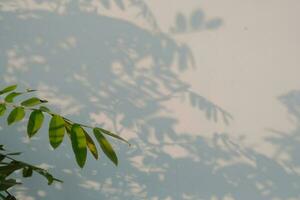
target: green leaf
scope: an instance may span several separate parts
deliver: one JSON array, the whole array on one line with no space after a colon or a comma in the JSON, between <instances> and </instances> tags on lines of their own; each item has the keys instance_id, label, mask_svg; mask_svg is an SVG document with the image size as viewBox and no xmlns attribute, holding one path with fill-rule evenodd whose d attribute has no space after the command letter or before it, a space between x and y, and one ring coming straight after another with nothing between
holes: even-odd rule
<instances>
[{"instance_id":1,"label":"green leaf","mask_svg":"<svg viewBox=\"0 0 300 200\"><path fill-rule=\"evenodd\" d=\"M0 166L0 180L8 176L13 173L13 172L22 168L23 167L21 163L17 161L13 161L7 164L8 165Z\"/></svg>"},{"instance_id":2,"label":"green leaf","mask_svg":"<svg viewBox=\"0 0 300 200\"><path fill-rule=\"evenodd\" d=\"M44 106L40 106L39 110L43 111L44 112L50 113L51 112L50 109Z\"/></svg>"},{"instance_id":3,"label":"green leaf","mask_svg":"<svg viewBox=\"0 0 300 200\"><path fill-rule=\"evenodd\" d=\"M28 93L32 92L36 92L38 90L27 88L26 91Z\"/></svg>"},{"instance_id":4,"label":"green leaf","mask_svg":"<svg viewBox=\"0 0 300 200\"><path fill-rule=\"evenodd\" d=\"M49 101L38 99L40 98L33 97L31 98L26 100L21 103L22 106L31 107L38 105L42 103L46 103Z\"/></svg>"},{"instance_id":5,"label":"green leaf","mask_svg":"<svg viewBox=\"0 0 300 200\"><path fill-rule=\"evenodd\" d=\"M126 143L130 146L131 145L128 141L121 137L107 130L100 128L96 128L98 129L104 134L108 135L115 138L120 140Z\"/></svg>"},{"instance_id":6,"label":"green leaf","mask_svg":"<svg viewBox=\"0 0 300 200\"><path fill-rule=\"evenodd\" d=\"M87 152L87 144L85 135L83 130L81 126L77 124L73 124L72 126L71 133L71 138L72 146L76 159L78 165L79 165L82 169L84 165L86 160Z\"/></svg>"},{"instance_id":7,"label":"green leaf","mask_svg":"<svg viewBox=\"0 0 300 200\"><path fill-rule=\"evenodd\" d=\"M69 122L65 120L65 128L68 135L69 136L71 136L71 132L72 124Z\"/></svg>"},{"instance_id":8,"label":"green leaf","mask_svg":"<svg viewBox=\"0 0 300 200\"><path fill-rule=\"evenodd\" d=\"M10 92L16 89L17 87L17 85L12 85L10 86L9 86L5 88L0 91L0 95L2 95L2 94Z\"/></svg>"},{"instance_id":9,"label":"green leaf","mask_svg":"<svg viewBox=\"0 0 300 200\"><path fill-rule=\"evenodd\" d=\"M108 140L105 137L101 132L101 129L97 128L94 128L93 131L95 136L99 143L101 147L101 148L108 158L117 166L118 164L118 159L116 154Z\"/></svg>"},{"instance_id":10,"label":"green leaf","mask_svg":"<svg viewBox=\"0 0 300 200\"><path fill-rule=\"evenodd\" d=\"M9 153L5 155L14 155L12 156L20 155L23 153L21 152L12 152L14 153Z\"/></svg>"},{"instance_id":11,"label":"green leaf","mask_svg":"<svg viewBox=\"0 0 300 200\"><path fill-rule=\"evenodd\" d=\"M96 160L98 159L98 152L96 146L94 142L87 132L83 129L86 139L87 146L90 151Z\"/></svg>"},{"instance_id":12,"label":"green leaf","mask_svg":"<svg viewBox=\"0 0 300 200\"><path fill-rule=\"evenodd\" d=\"M16 180L14 179L8 179L6 180L2 180L0 183L0 191L5 191L11 187L13 187L13 186L21 184L21 183L16 182Z\"/></svg>"},{"instance_id":13,"label":"green leaf","mask_svg":"<svg viewBox=\"0 0 300 200\"><path fill-rule=\"evenodd\" d=\"M30 167L24 167L22 173L23 177L31 177L33 172L33 169Z\"/></svg>"},{"instance_id":14,"label":"green leaf","mask_svg":"<svg viewBox=\"0 0 300 200\"><path fill-rule=\"evenodd\" d=\"M3 116L5 113L6 109L6 105L4 104L0 104L0 116Z\"/></svg>"},{"instance_id":15,"label":"green leaf","mask_svg":"<svg viewBox=\"0 0 300 200\"><path fill-rule=\"evenodd\" d=\"M48 171L40 168L33 168L34 171L45 177L48 181L48 185L50 185L54 182L52 181L62 182L61 180L54 178L51 174L47 172Z\"/></svg>"},{"instance_id":16,"label":"green leaf","mask_svg":"<svg viewBox=\"0 0 300 200\"><path fill-rule=\"evenodd\" d=\"M48 185L51 185L52 184L54 180L53 176L48 173L44 173L43 175L46 179L47 177L48 183Z\"/></svg>"},{"instance_id":17,"label":"green leaf","mask_svg":"<svg viewBox=\"0 0 300 200\"><path fill-rule=\"evenodd\" d=\"M2 154L0 154L0 162L6 158L6 156Z\"/></svg>"},{"instance_id":18,"label":"green leaf","mask_svg":"<svg viewBox=\"0 0 300 200\"><path fill-rule=\"evenodd\" d=\"M12 103L15 97L16 97L22 94L22 93L17 92L13 92L11 93L10 93L6 96L4 100L9 103Z\"/></svg>"},{"instance_id":19,"label":"green leaf","mask_svg":"<svg viewBox=\"0 0 300 200\"><path fill-rule=\"evenodd\" d=\"M64 125L64 121L62 117L58 115L53 115L53 117L51 119L49 126L49 138L51 146L55 149L56 148L62 143L64 137L65 129Z\"/></svg>"},{"instance_id":20,"label":"green leaf","mask_svg":"<svg viewBox=\"0 0 300 200\"><path fill-rule=\"evenodd\" d=\"M7 119L7 120L8 125L12 125L10 124L20 121L24 118L25 114L24 108L21 107L17 107L13 109L10 113Z\"/></svg>"},{"instance_id":21,"label":"green leaf","mask_svg":"<svg viewBox=\"0 0 300 200\"><path fill-rule=\"evenodd\" d=\"M34 110L30 115L27 127L27 132L29 137L31 137L36 134L39 129L41 128L44 118L44 117L43 113L39 110Z\"/></svg>"},{"instance_id":22,"label":"green leaf","mask_svg":"<svg viewBox=\"0 0 300 200\"><path fill-rule=\"evenodd\" d=\"M2 200L17 200L16 197L10 194L6 194L8 195Z\"/></svg>"}]
</instances>

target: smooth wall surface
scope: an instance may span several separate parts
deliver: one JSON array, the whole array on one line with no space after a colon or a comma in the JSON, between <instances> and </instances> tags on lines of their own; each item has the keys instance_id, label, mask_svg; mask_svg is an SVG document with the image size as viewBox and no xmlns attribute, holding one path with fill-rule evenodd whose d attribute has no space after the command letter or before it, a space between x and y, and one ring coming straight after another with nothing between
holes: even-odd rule
<instances>
[{"instance_id":1,"label":"smooth wall surface","mask_svg":"<svg viewBox=\"0 0 300 200\"><path fill-rule=\"evenodd\" d=\"M54 1L26 0L1 0L0 6L0 87L18 82L20 89L31 88L38 89L38 95L49 100L51 106L57 111L76 121L104 127L120 134L132 143L131 147L117 141L111 140L118 153L120 164L117 168L102 154L100 160L95 162L90 154L86 167L82 170L77 167L69 141L66 137L62 145L55 151L49 146L46 124L37 136L29 140L26 134L26 120L15 126L8 127L4 118L0 119L0 143L6 144L7 149L25 152L19 157L48 169L65 183L49 186L40 176L35 176L13 191L20 200L56 199L169 200L295 200L300 199L300 45L300 2L296 0L228 0L224 1L212 0L161 1L157 0L58 0Z\"/></svg>"}]
</instances>

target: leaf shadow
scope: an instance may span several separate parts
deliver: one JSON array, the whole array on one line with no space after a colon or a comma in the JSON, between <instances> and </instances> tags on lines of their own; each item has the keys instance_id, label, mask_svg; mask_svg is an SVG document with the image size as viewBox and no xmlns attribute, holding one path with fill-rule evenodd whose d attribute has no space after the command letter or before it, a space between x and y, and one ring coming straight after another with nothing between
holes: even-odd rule
<instances>
[{"instance_id":1,"label":"leaf shadow","mask_svg":"<svg viewBox=\"0 0 300 200\"><path fill-rule=\"evenodd\" d=\"M12 11L0 13L3 23L0 40L0 64L7 67L0 68L2 78L0 82L19 81L39 90L58 109L71 115L74 120L85 121L89 119L99 125L103 124L119 133L129 132L135 134L131 140L133 148L121 144L116 145L120 160L120 168L113 168L105 157L100 154L100 161L94 161L89 157L86 167L81 171L76 168L69 142L65 140L62 146L53 153L44 145L48 143L47 134L41 134L30 143L21 143L15 140L16 134L7 135L17 130L13 128L1 130L1 140L17 149L24 150L30 147L32 151L25 153L25 159L47 163L53 167L54 174L64 180L64 185L50 188L34 176L33 181L25 181L26 188L20 188L16 191L36 196L36 188L48 192L44 199L195 199L222 199L226 198L252 200L279 198L286 199L299 197L299 176L288 172L277 162L242 145L242 141L232 141L228 133L213 133L212 139L176 131L178 120L164 104L168 101L182 95L186 97L186 103L205 114L207 120L212 120L218 123L229 123L233 116L215 103L193 91L188 83L180 79L180 73L197 67L188 45L180 43L166 33L147 30L127 21L91 12L86 12L73 8L62 15L48 11ZM146 20L153 20L152 14L142 1L131 1L132 5L139 5ZM221 23L208 21L212 27L219 27ZM20 18L20 14L34 17ZM193 26L202 27L195 21ZM199 19L200 13L196 13L195 18ZM105 1L105 5L110 5L111 1ZM67 96L61 100L61 93ZM77 6L73 1L72 6ZM44 125L43 130L47 133Z\"/></svg>"}]
</instances>

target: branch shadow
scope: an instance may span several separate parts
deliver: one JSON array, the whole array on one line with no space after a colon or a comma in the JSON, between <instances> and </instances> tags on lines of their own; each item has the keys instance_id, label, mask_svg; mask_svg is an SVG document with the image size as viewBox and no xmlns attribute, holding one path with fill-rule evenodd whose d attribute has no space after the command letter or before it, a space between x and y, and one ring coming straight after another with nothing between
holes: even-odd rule
<instances>
[{"instance_id":1,"label":"branch shadow","mask_svg":"<svg viewBox=\"0 0 300 200\"><path fill-rule=\"evenodd\" d=\"M85 122L89 119L98 125L103 125L121 134L130 132L132 148L120 144L116 145L121 165L115 169L103 155L100 161L93 161L90 155L86 168L81 171L76 168L69 142L65 140L63 145L54 152L49 151L50 147L44 147L48 140L46 134L41 134L29 143L23 138L21 143L14 139L19 132L13 127L7 128L1 118L1 141L8 144L13 148L26 151L30 147L31 151L24 154L25 158L34 162L38 161L53 170L55 175L62 178L66 183L53 187L49 187L37 177L33 177L33 181L25 180L25 185L15 191L20 198L67 199L223 199L282 199L299 198L299 176L288 172L277 162L242 145L243 141L232 141L227 133L214 133L212 139L175 131L178 120L165 105L171 99L185 97L186 103L205 114L207 120L213 120L217 123L229 123L232 117L229 113L203 96L191 90L191 86L180 78L181 73L196 67L193 55L188 45L179 43L167 34L142 28L126 20L102 15L93 10L79 8L77 0L71 3L55 6L34 10L7 9L2 3L1 17L0 40L0 63L5 68L0 68L1 78L0 83L17 81L41 91L40 95L48 99L56 108L76 120ZM146 21L156 22L148 7L142 1L132 0L128 4L138 6ZM120 9L126 10L125 1L117 0L95 0L109 10L114 2ZM48 132L44 126L42 133ZM91 1L79 1L88 4ZM59 10L64 5L64 12Z\"/></svg>"},{"instance_id":2,"label":"branch shadow","mask_svg":"<svg viewBox=\"0 0 300 200\"><path fill-rule=\"evenodd\" d=\"M276 152L274 154L274 158L279 159L283 159L284 165L298 172L297 168L299 167L300 163L300 157L297 152L300 150L300 90L293 90L277 98L286 108L289 115L289 119L295 127L292 131L282 131L271 129L269 130L276 135L271 137L266 138L266 140L273 144L276 148Z\"/></svg>"}]
</instances>

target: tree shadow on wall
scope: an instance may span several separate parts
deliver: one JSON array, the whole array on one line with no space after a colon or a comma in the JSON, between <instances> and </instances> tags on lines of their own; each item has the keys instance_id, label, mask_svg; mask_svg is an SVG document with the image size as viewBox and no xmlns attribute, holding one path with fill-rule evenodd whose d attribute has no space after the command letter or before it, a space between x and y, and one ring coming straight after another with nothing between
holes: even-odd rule
<instances>
[{"instance_id":1,"label":"tree shadow on wall","mask_svg":"<svg viewBox=\"0 0 300 200\"><path fill-rule=\"evenodd\" d=\"M300 165L300 157L298 153L300 149L300 90L293 90L283 95L278 98L281 103L286 107L289 115L289 119L295 127L293 130L286 132L287 131L270 130L277 135L272 137L266 139L276 147L276 151L274 154L274 158L282 160L285 166L291 170L299 173L297 169Z\"/></svg>"},{"instance_id":2,"label":"tree shadow on wall","mask_svg":"<svg viewBox=\"0 0 300 200\"><path fill-rule=\"evenodd\" d=\"M182 33L195 32L205 30L215 30L219 28L223 23L222 19L217 17L207 19L207 17L202 9L197 9L188 15L189 14L184 14L180 12L176 14L175 22L173 26L170 28L170 32L176 34Z\"/></svg>"},{"instance_id":3,"label":"tree shadow on wall","mask_svg":"<svg viewBox=\"0 0 300 200\"><path fill-rule=\"evenodd\" d=\"M121 166L115 169L103 156L101 162L93 161L91 155L85 169L80 171L76 168L70 146L67 141L54 153L45 148L47 141L47 134L41 134L29 144L21 144L14 140L15 134L8 135L14 128L1 130L2 139L12 147L26 151L28 146L32 147L32 152L25 154L27 160L40 161L54 167L54 173L66 182L61 186L49 187L39 179L34 177L34 181L25 182L28 188L20 188L16 191L21 198L32 196L38 199L43 195L44 199L211 199L231 198L236 199L271 199L277 197L284 199L299 197L299 178L288 173L278 164L272 160L251 150L236 144L243 141L232 142L226 133L215 133L213 140L176 131L175 127L178 121L165 105L169 100L184 97L190 105L204 112L208 120L222 121L226 122L232 118L227 112L201 95L190 90L190 85L180 79L180 73L195 67L192 54L188 46L177 42L166 34L141 28L127 21L101 15L92 11L83 11L77 8L77 4L71 3L63 15L50 11L18 11L1 12L0 47L1 65L6 67L0 69L2 79L8 82L17 81L42 90L41 94L55 104L57 108L72 115L72 118L83 122L90 118L98 124L103 124L119 133L129 132L135 134L131 141L133 147L129 148L122 144L117 144ZM141 12L146 16L150 16L142 7ZM99 1L108 3L113 1Z\"/></svg>"}]
</instances>

